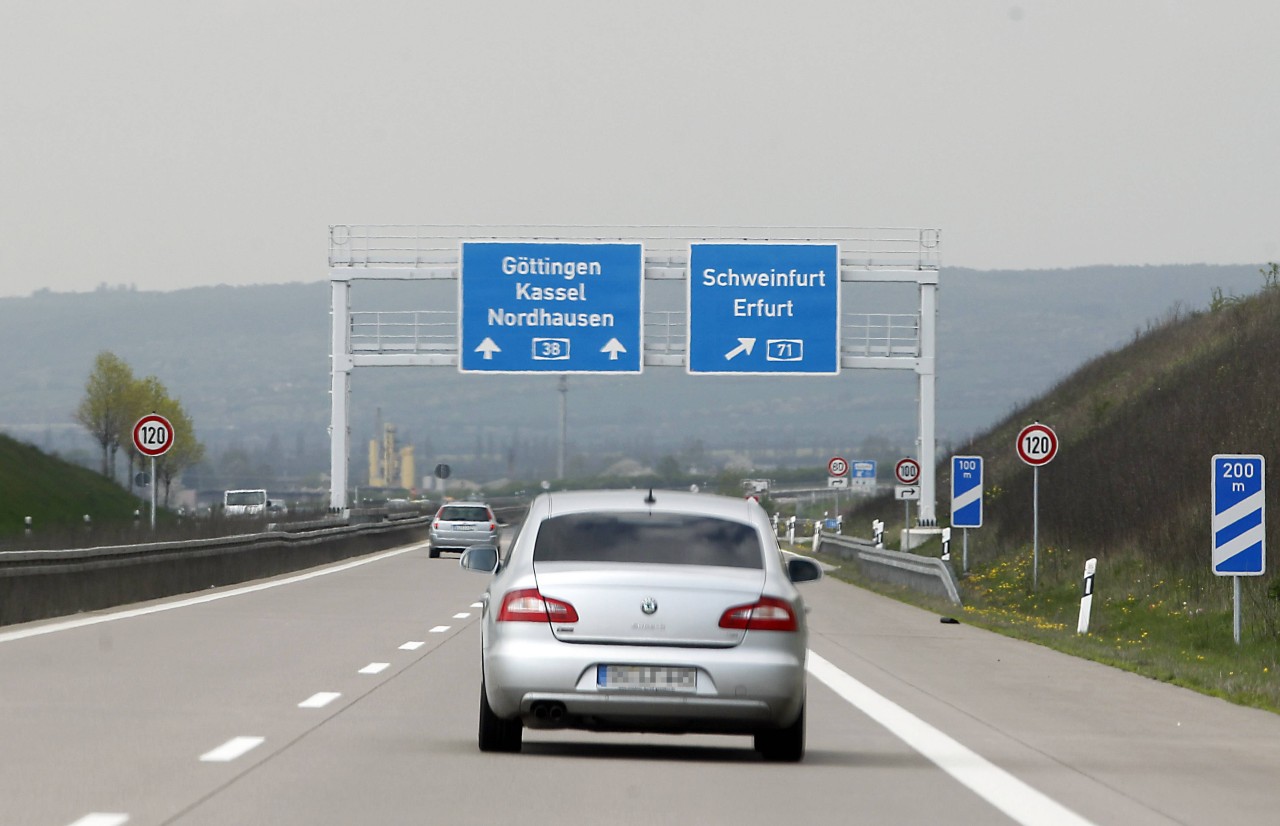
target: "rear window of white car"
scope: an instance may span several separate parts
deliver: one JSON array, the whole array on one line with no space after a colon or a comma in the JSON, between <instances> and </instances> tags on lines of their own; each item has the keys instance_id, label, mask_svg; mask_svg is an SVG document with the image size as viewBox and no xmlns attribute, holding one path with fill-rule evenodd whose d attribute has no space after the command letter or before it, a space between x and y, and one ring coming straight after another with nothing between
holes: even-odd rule
<instances>
[{"instance_id":1,"label":"rear window of white car","mask_svg":"<svg viewBox=\"0 0 1280 826\"><path fill-rule=\"evenodd\" d=\"M533 557L534 563L570 561L679 564L758 569L763 567L762 549L757 531L750 525L707 516L678 514L616 514L584 513L553 517L543 521L538 528Z\"/></svg>"},{"instance_id":2,"label":"rear window of white car","mask_svg":"<svg viewBox=\"0 0 1280 826\"><path fill-rule=\"evenodd\" d=\"M459 521L486 522L492 520L489 512L485 507L465 506L447 506L441 510L438 518L444 521Z\"/></svg>"}]
</instances>

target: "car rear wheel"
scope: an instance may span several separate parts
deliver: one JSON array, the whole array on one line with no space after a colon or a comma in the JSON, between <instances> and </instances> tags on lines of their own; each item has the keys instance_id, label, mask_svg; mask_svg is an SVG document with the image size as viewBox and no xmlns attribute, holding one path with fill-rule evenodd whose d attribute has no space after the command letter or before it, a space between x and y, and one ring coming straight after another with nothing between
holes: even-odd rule
<instances>
[{"instance_id":1,"label":"car rear wheel","mask_svg":"<svg viewBox=\"0 0 1280 826\"><path fill-rule=\"evenodd\" d=\"M805 712L803 704L800 713L792 724L781 729L758 733L754 736L754 746L756 751L767 760L777 762L798 762L803 759L805 748Z\"/></svg>"},{"instance_id":2,"label":"car rear wheel","mask_svg":"<svg viewBox=\"0 0 1280 826\"><path fill-rule=\"evenodd\" d=\"M438 558L440 554L440 550L433 546L429 546L429 558Z\"/></svg>"},{"instance_id":3,"label":"car rear wheel","mask_svg":"<svg viewBox=\"0 0 1280 826\"><path fill-rule=\"evenodd\" d=\"M522 723L519 718L508 720L502 719L495 714L488 703L485 685L482 679L480 694L480 703L478 741L480 750L487 752L520 752L522 745Z\"/></svg>"}]
</instances>

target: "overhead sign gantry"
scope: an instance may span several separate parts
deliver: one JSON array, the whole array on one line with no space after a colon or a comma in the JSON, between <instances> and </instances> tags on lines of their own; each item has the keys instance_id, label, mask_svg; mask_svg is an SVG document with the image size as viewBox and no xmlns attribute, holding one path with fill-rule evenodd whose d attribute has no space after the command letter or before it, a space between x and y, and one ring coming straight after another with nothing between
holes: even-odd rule
<instances>
[{"instance_id":1,"label":"overhead sign gantry","mask_svg":"<svg viewBox=\"0 0 1280 826\"><path fill-rule=\"evenodd\" d=\"M936 526L935 431L936 319L940 232L936 229L618 227L558 226L381 226L331 225L329 255L332 309L331 412L331 509L347 511L350 372L357 366L451 366L463 372L638 374L647 366L684 367L690 374L833 375L849 369L910 370L918 376L919 525ZM459 280L458 305L408 310L352 312L351 283L362 280ZM920 306L916 313L853 313L842 309L841 285L856 282L915 284ZM686 280L685 311L645 307L645 283Z\"/></svg>"}]
</instances>

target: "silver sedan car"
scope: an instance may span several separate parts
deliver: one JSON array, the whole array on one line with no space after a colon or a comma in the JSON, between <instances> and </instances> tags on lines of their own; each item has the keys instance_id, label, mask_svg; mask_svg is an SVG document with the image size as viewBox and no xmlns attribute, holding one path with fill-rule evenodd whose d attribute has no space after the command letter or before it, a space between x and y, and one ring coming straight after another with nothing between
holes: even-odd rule
<instances>
[{"instance_id":1,"label":"silver sedan car","mask_svg":"<svg viewBox=\"0 0 1280 826\"><path fill-rule=\"evenodd\" d=\"M535 500L517 536L501 560L495 547L473 546L461 558L463 568L494 573L483 600L479 746L482 751L520 751L524 727L679 733L728 733L754 736L754 747L766 760L799 761L804 754L807 629L804 603L792 582L819 579L822 570L814 561L796 556L784 561L765 511L755 501L687 492L630 490L544 493Z\"/></svg>"},{"instance_id":2,"label":"silver sedan car","mask_svg":"<svg viewBox=\"0 0 1280 826\"><path fill-rule=\"evenodd\" d=\"M491 508L484 502L452 502L441 506L431 523L429 531L429 556L436 559L442 551L462 551L475 544L498 544L499 524Z\"/></svg>"}]
</instances>

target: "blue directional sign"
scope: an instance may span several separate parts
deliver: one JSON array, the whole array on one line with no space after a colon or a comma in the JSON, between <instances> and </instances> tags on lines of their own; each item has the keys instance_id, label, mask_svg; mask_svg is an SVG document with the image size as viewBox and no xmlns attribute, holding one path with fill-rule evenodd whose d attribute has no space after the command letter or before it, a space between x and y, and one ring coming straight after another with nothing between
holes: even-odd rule
<instances>
[{"instance_id":1,"label":"blue directional sign","mask_svg":"<svg viewBox=\"0 0 1280 826\"><path fill-rule=\"evenodd\" d=\"M689 261L688 372L708 374L765 374L826 375L839 373L839 250L837 244L771 243L691 243Z\"/></svg>"},{"instance_id":2,"label":"blue directional sign","mask_svg":"<svg viewBox=\"0 0 1280 826\"><path fill-rule=\"evenodd\" d=\"M1214 574L1222 576L1252 576L1265 574L1265 458L1259 455L1235 455L1219 454L1212 457L1212 568Z\"/></svg>"},{"instance_id":3,"label":"blue directional sign","mask_svg":"<svg viewBox=\"0 0 1280 826\"><path fill-rule=\"evenodd\" d=\"M638 373L642 371L641 315L643 275L643 247L638 243L464 241L461 246L459 368L463 372L524 373Z\"/></svg>"},{"instance_id":4,"label":"blue directional sign","mask_svg":"<svg viewBox=\"0 0 1280 826\"><path fill-rule=\"evenodd\" d=\"M874 460L860 460L854 459L849 462L851 480L865 480L866 482L875 483L877 472L877 462Z\"/></svg>"},{"instance_id":5,"label":"blue directional sign","mask_svg":"<svg viewBox=\"0 0 1280 826\"><path fill-rule=\"evenodd\" d=\"M951 472L951 526L957 528L981 528L983 523L983 509L982 505L983 487L983 459L979 456L953 456Z\"/></svg>"}]
</instances>

